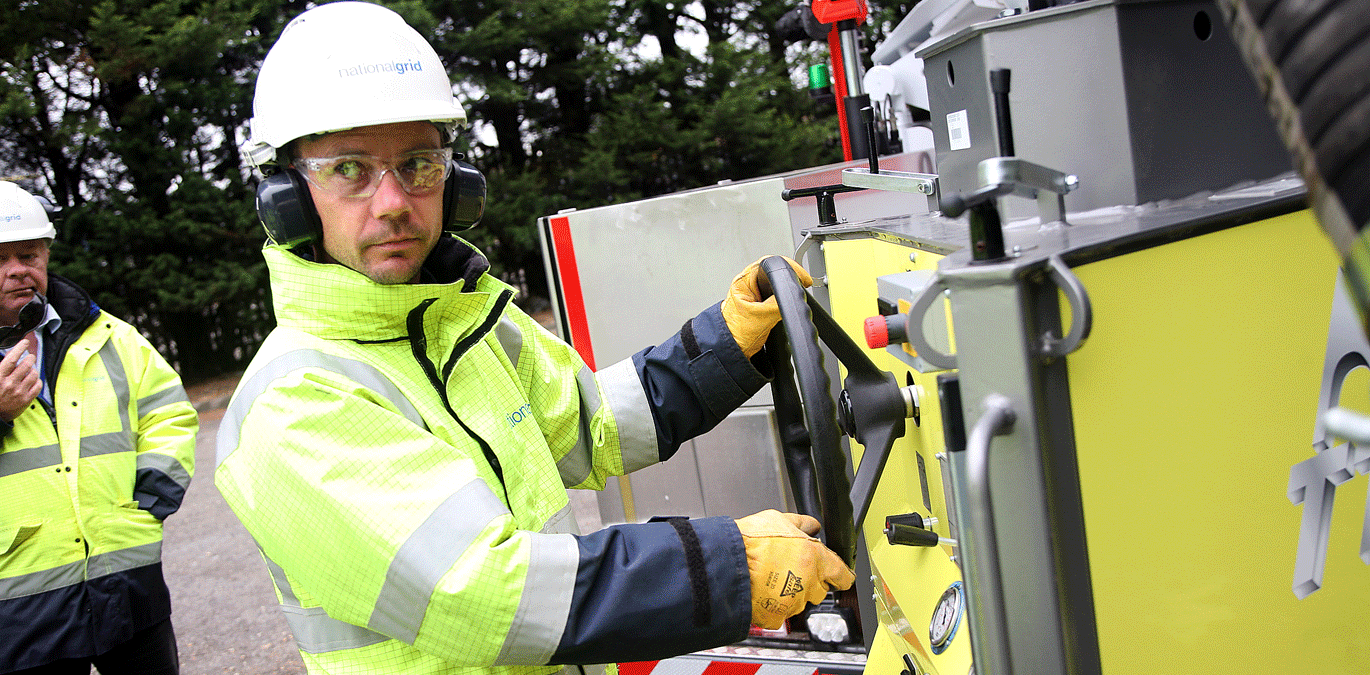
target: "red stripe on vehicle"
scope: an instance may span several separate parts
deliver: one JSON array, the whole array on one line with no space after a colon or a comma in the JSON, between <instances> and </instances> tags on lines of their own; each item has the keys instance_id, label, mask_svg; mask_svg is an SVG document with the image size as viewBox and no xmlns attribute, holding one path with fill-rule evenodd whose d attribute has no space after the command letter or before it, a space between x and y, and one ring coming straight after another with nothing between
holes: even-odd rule
<instances>
[{"instance_id":1,"label":"red stripe on vehicle","mask_svg":"<svg viewBox=\"0 0 1370 675\"><path fill-rule=\"evenodd\" d=\"M762 664L758 663L730 662L722 661L714 661L709 664L707 668L703 671L703 675L753 675L761 668Z\"/></svg>"},{"instance_id":2,"label":"red stripe on vehicle","mask_svg":"<svg viewBox=\"0 0 1370 675\"><path fill-rule=\"evenodd\" d=\"M591 370L596 370L584 301L569 224L568 216L550 218L551 228L567 318L570 342Z\"/></svg>"}]
</instances>

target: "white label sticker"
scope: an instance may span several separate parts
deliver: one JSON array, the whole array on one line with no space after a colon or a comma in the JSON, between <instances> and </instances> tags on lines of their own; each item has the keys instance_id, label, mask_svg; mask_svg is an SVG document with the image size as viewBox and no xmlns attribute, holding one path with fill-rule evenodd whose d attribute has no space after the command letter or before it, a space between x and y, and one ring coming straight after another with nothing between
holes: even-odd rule
<instances>
[{"instance_id":1,"label":"white label sticker","mask_svg":"<svg viewBox=\"0 0 1370 675\"><path fill-rule=\"evenodd\" d=\"M950 150L956 150L967 149L971 147L971 142L966 109L947 114L947 124Z\"/></svg>"}]
</instances>

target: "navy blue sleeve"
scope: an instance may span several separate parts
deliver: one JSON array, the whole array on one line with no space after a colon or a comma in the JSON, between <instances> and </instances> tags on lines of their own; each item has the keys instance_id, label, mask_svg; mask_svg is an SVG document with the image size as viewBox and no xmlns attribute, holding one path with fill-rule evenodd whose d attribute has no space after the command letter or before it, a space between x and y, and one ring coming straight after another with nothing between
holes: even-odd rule
<instances>
[{"instance_id":1,"label":"navy blue sleeve","mask_svg":"<svg viewBox=\"0 0 1370 675\"><path fill-rule=\"evenodd\" d=\"M763 352L749 361L733 338L724 321L719 302L685 323L683 329L667 341L633 355L632 359L650 403L658 437L660 459L664 461L670 458L683 442L710 430L751 397L769 381L769 373L758 369L765 367Z\"/></svg>"},{"instance_id":2,"label":"navy blue sleeve","mask_svg":"<svg viewBox=\"0 0 1370 675\"><path fill-rule=\"evenodd\" d=\"M746 637L750 624L750 585L744 543L733 519L719 517L613 526L578 538L580 561L566 629L550 664L585 664L653 660L734 643Z\"/></svg>"},{"instance_id":3,"label":"navy blue sleeve","mask_svg":"<svg viewBox=\"0 0 1370 675\"><path fill-rule=\"evenodd\" d=\"M151 468L139 468L136 473L135 483L133 495L140 508L150 512L160 520L164 520L179 509L184 497L185 489L163 471Z\"/></svg>"}]
</instances>

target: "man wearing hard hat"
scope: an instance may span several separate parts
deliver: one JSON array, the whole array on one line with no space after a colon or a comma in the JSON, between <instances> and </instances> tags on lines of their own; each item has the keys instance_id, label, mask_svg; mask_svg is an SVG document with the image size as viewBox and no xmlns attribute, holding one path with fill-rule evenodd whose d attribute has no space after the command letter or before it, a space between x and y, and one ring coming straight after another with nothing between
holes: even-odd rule
<instances>
[{"instance_id":1,"label":"man wearing hard hat","mask_svg":"<svg viewBox=\"0 0 1370 675\"><path fill-rule=\"evenodd\" d=\"M265 248L278 324L245 372L220 428L215 484L258 544L310 673L552 673L564 666L659 658L741 640L752 622L771 628L854 579L840 559L814 538L819 524L811 518L769 511L739 519L711 518L621 525L576 535L566 488L601 488L607 479L664 460L684 441L714 426L767 382L751 361L779 317L774 303L758 297L755 264L737 277L726 300L688 321L679 335L595 373L570 348L512 305L513 289L488 274L488 259L450 232L473 224L483 211L484 178L451 154L454 129L466 119L434 49L396 14L375 4L339 2L310 9L288 25L260 68L251 124L250 155L267 176L258 191L258 210L270 240Z\"/></svg>"},{"instance_id":2,"label":"man wearing hard hat","mask_svg":"<svg viewBox=\"0 0 1370 675\"><path fill-rule=\"evenodd\" d=\"M92 664L102 673L173 675L179 671L169 597L160 562L163 520L178 509L193 474L197 416L175 371L134 327L100 310L85 291L65 278L47 273L49 246L56 233L40 200L11 182L0 182L0 369L0 639L0 673L88 674Z\"/></svg>"}]
</instances>

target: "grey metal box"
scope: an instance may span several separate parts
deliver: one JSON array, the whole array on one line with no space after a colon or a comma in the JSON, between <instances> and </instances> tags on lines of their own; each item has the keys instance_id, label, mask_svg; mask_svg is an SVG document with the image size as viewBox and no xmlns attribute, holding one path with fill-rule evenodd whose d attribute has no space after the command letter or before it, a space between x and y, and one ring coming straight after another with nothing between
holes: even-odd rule
<instances>
[{"instance_id":1,"label":"grey metal box","mask_svg":"<svg viewBox=\"0 0 1370 675\"><path fill-rule=\"evenodd\" d=\"M1081 178L1079 188L1066 197L1067 210L1075 211L1183 197L1289 171L1292 164L1212 0L1093 0L975 24L918 52L925 65L942 195L976 189L978 162L1000 154L989 80L991 69L1006 68L1011 70L1010 108L1016 156ZM1036 214L1035 204L1025 199L1002 200L1010 218Z\"/></svg>"}]
</instances>

